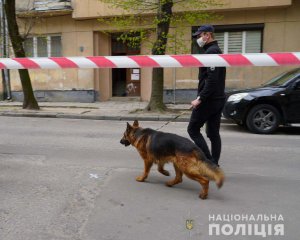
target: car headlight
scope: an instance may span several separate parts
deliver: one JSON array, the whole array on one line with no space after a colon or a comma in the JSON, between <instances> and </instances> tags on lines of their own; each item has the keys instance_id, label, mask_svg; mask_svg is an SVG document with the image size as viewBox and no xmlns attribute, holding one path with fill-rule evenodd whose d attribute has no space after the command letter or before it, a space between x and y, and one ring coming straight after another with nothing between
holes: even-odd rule
<instances>
[{"instance_id":1,"label":"car headlight","mask_svg":"<svg viewBox=\"0 0 300 240\"><path fill-rule=\"evenodd\" d=\"M234 102L239 101L246 97L248 94L249 93L236 93L238 94L234 94L230 96L229 97L227 101L230 102Z\"/></svg>"}]
</instances>

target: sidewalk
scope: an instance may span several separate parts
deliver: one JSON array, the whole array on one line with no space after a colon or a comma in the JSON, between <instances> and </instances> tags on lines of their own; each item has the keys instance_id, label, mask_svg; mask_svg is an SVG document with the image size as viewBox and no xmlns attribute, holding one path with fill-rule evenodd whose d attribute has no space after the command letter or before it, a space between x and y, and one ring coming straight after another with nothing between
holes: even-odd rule
<instances>
[{"instance_id":1,"label":"sidewalk","mask_svg":"<svg viewBox=\"0 0 300 240\"><path fill-rule=\"evenodd\" d=\"M185 122L189 121L191 111L187 109L191 106L188 104L167 104L167 107L172 110L168 113L149 113L142 111L147 105L147 102L125 101L112 101L89 103L61 102L39 102L40 109L39 111L33 110L26 110L22 109L22 102L16 102L0 101L0 116L29 117L54 118L84 119L99 120L124 120L129 121L137 119L141 121L167 121L175 119L174 121ZM228 120L222 119L223 122Z\"/></svg>"}]
</instances>

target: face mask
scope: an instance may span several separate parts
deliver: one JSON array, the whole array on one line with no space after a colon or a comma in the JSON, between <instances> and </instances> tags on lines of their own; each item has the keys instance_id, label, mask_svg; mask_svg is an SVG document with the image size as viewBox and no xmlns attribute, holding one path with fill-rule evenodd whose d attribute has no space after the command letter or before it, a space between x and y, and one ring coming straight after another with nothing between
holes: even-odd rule
<instances>
[{"instance_id":1,"label":"face mask","mask_svg":"<svg viewBox=\"0 0 300 240\"><path fill-rule=\"evenodd\" d=\"M202 48L205 44L207 42L203 40L203 37L202 37L198 39L197 38L197 43L199 46L200 47Z\"/></svg>"}]
</instances>

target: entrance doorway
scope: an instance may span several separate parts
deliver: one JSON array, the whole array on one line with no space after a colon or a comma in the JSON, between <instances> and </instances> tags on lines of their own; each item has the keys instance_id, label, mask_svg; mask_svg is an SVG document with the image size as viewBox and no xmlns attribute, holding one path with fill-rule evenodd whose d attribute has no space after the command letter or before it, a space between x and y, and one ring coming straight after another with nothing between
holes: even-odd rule
<instances>
[{"instance_id":1,"label":"entrance doorway","mask_svg":"<svg viewBox=\"0 0 300 240\"><path fill-rule=\"evenodd\" d=\"M122 68L112 69L112 96L119 97L124 96L122 97L129 96L140 96L140 83L141 79L140 78L141 74L140 69ZM111 39L112 52L112 56L140 55L140 47L136 48L130 48L127 44L117 40L121 33L117 34L112 34Z\"/></svg>"}]
</instances>

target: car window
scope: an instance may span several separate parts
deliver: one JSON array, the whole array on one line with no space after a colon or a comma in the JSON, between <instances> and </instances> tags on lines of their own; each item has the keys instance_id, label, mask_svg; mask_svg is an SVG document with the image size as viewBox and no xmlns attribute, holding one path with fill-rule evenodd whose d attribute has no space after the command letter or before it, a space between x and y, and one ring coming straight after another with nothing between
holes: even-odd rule
<instances>
[{"instance_id":1,"label":"car window","mask_svg":"<svg viewBox=\"0 0 300 240\"><path fill-rule=\"evenodd\" d=\"M293 71L286 72L275 77L269 81L265 84L262 86L284 86L288 81L292 79L298 75L300 75L300 67L299 69L291 70Z\"/></svg>"},{"instance_id":2,"label":"car window","mask_svg":"<svg viewBox=\"0 0 300 240\"><path fill-rule=\"evenodd\" d=\"M296 87L296 90L300 90L300 76L299 76L296 82L296 86L295 84Z\"/></svg>"}]
</instances>

